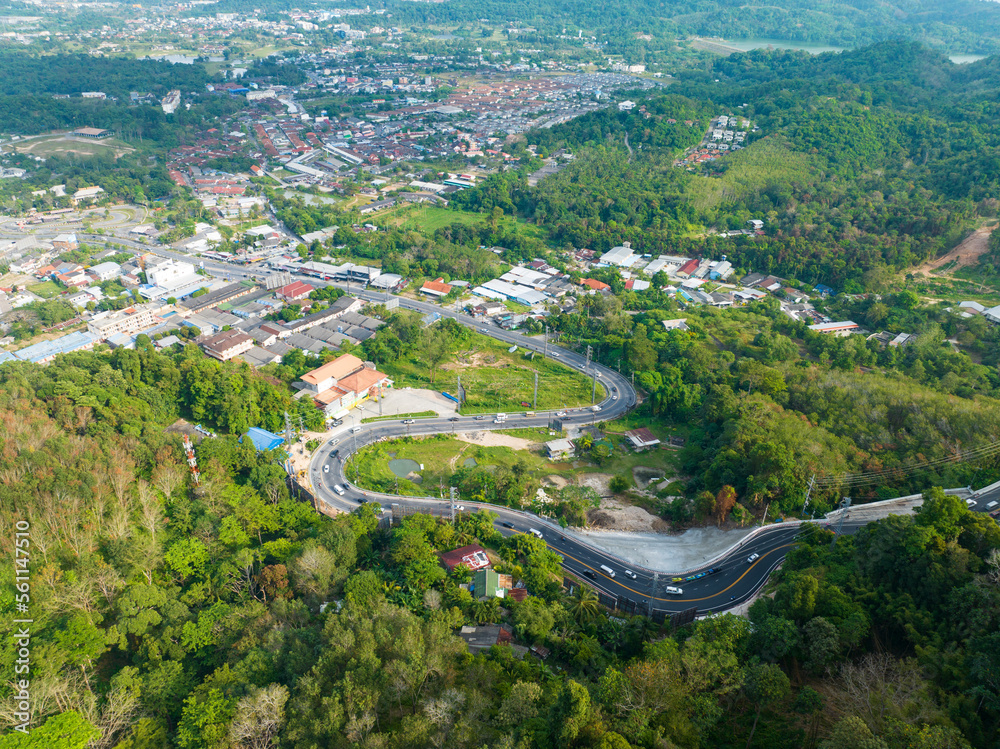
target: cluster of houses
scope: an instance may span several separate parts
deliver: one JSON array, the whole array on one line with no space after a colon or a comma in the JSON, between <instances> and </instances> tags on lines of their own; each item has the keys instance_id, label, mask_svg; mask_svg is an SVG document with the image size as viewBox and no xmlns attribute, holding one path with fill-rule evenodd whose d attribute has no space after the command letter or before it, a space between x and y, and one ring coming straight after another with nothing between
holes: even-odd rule
<instances>
[{"instance_id":1,"label":"cluster of houses","mask_svg":"<svg viewBox=\"0 0 1000 749\"><path fill-rule=\"evenodd\" d=\"M709 128L699 146L691 149L675 162L675 166L690 166L712 161L729 152L735 152L745 147L747 137L749 133L755 133L759 131L759 127L746 118L730 114L717 116L711 122Z\"/></svg>"}]
</instances>

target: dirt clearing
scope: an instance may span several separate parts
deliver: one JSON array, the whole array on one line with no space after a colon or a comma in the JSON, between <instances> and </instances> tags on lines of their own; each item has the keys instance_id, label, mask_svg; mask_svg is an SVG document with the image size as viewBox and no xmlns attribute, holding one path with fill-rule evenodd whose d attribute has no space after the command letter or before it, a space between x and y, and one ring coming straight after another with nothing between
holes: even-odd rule
<instances>
[{"instance_id":1,"label":"dirt clearing","mask_svg":"<svg viewBox=\"0 0 1000 749\"><path fill-rule=\"evenodd\" d=\"M484 431L478 431L469 433L461 433L454 435L458 439L468 443L490 447L509 447L515 450L521 450L528 451L539 443L525 439L502 434Z\"/></svg>"},{"instance_id":2,"label":"dirt clearing","mask_svg":"<svg viewBox=\"0 0 1000 749\"><path fill-rule=\"evenodd\" d=\"M982 255L986 253L990 234L998 225L984 226L976 230L968 237L944 256L928 262L918 268L915 273L927 276L934 276L936 270L954 263L955 265L948 268L948 272L963 267L976 265Z\"/></svg>"}]
</instances>

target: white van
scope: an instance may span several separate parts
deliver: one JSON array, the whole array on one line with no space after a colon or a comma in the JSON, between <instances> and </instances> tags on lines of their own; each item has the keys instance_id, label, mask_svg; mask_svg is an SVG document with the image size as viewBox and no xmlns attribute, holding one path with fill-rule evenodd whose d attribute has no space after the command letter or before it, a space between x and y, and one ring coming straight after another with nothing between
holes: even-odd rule
<instances>
[{"instance_id":1,"label":"white van","mask_svg":"<svg viewBox=\"0 0 1000 749\"><path fill-rule=\"evenodd\" d=\"M501 422L506 421L507 417L507 413L497 413L495 417L495 419L497 423Z\"/></svg>"},{"instance_id":2,"label":"white van","mask_svg":"<svg viewBox=\"0 0 1000 749\"><path fill-rule=\"evenodd\" d=\"M684 591L680 588L672 586L665 586L665 593L673 595L682 595Z\"/></svg>"},{"instance_id":3,"label":"white van","mask_svg":"<svg viewBox=\"0 0 1000 749\"><path fill-rule=\"evenodd\" d=\"M1000 505L1000 502L999 502L995 500L990 502L986 505L986 510L989 511Z\"/></svg>"},{"instance_id":4,"label":"white van","mask_svg":"<svg viewBox=\"0 0 1000 749\"><path fill-rule=\"evenodd\" d=\"M353 426L351 430L352 433L356 433L362 430L363 427L359 426Z\"/></svg>"},{"instance_id":5,"label":"white van","mask_svg":"<svg viewBox=\"0 0 1000 749\"><path fill-rule=\"evenodd\" d=\"M600 565L600 569L610 577L615 579L616 575L613 569L605 565Z\"/></svg>"},{"instance_id":6,"label":"white van","mask_svg":"<svg viewBox=\"0 0 1000 749\"><path fill-rule=\"evenodd\" d=\"M543 535L539 530L532 528L528 528L528 532L540 539L543 539Z\"/></svg>"},{"instance_id":7,"label":"white van","mask_svg":"<svg viewBox=\"0 0 1000 749\"><path fill-rule=\"evenodd\" d=\"M339 484L335 484L334 486L333 484L333 489L337 494L342 496L346 493L344 488L340 485Z\"/></svg>"}]
</instances>

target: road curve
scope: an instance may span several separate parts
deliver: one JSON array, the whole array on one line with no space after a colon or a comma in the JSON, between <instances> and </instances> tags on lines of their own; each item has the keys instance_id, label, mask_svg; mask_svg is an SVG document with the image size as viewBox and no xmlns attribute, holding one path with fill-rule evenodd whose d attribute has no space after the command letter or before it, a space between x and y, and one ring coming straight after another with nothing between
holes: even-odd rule
<instances>
[{"instance_id":1,"label":"road curve","mask_svg":"<svg viewBox=\"0 0 1000 749\"><path fill-rule=\"evenodd\" d=\"M457 500L455 512L492 511L497 529L506 535L538 530L549 548L561 556L564 568L638 613L650 614L655 610L671 613L697 607L700 612L723 611L754 597L800 533L798 522L770 525L700 569L678 572L644 569L563 531L555 522L532 514L496 505ZM542 410L531 415L512 412L504 423L494 424L493 415L460 415L413 420L409 425L402 418L357 426L355 431L347 422L315 451L309 467L309 480L317 498L326 508L350 512L364 502L379 502L384 508L449 516L454 512L450 501L432 497L405 497L361 490L344 474L348 456L357 450L374 443L407 436L547 426L557 412ZM619 418L637 405L637 395L629 379L614 370L592 362L588 365L584 356L549 343L548 354L561 364L596 378L602 387L598 412L587 407L568 409L560 419L569 424L587 424ZM403 308L452 318L506 344L543 353L545 343L425 302L396 297ZM352 292L372 302L384 301L387 295L352 288ZM683 590L679 595L668 592L667 587ZM750 563L750 554L759 555ZM333 490L338 485L343 494Z\"/></svg>"}]
</instances>

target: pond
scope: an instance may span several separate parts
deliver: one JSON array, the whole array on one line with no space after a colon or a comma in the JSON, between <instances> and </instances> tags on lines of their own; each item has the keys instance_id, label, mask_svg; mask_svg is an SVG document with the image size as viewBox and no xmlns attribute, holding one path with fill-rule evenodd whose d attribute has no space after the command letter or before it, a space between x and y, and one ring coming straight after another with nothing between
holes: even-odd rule
<instances>
[{"instance_id":1,"label":"pond","mask_svg":"<svg viewBox=\"0 0 1000 749\"><path fill-rule=\"evenodd\" d=\"M420 470L420 464L415 460L403 458L396 458L389 461L388 466L391 472L396 476L400 478L405 478L410 474Z\"/></svg>"}]
</instances>

